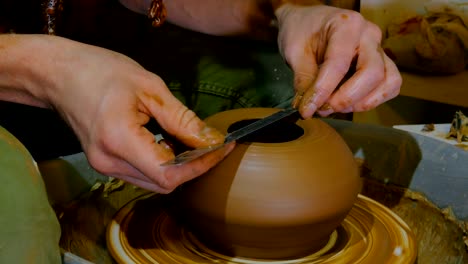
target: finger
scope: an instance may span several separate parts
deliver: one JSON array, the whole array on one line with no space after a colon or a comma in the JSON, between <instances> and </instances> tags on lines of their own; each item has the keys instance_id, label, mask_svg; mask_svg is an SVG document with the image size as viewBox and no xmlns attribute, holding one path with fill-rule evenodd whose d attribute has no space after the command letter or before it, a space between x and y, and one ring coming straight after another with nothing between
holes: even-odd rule
<instances>
[{"instance_id":1,"label":"finger","mask_svg":"<svg viewBox=\"0 0 468 264\"><path fill-rule=\"evenodd\" d=\"M99 133L106 136L98 143L94 145L93 148L87 151L88 158L93 166L98 170L106 175L124 175L152 182L158 185L158 182L154 180L144 176L147 171L153 169L155 174L159 173L161 163L174 158L174 154L172 150L164 145L157 144L155 136L138 122L134 121L131 111L125 111L120 114L119 118L112 120L113 127L110 130L105 124L99 127Z\"/></svg>"},{"instance_id":2,"label":"finger","mask_svg":"<svg viewBox=\"0 0 468 264\"><path fill-rule=\"evenodd\" d=\"M160 180L153 181L154 178L145 176L142 172L134 167L129 163L123 160L120 160L114 163L113 169L115 169L116 173L107 173L106 175L121 179L127 182L144 189L160 193L168 193L174 190L177 186L198 176L204 173L215 164L222 160L228 152L232 150L234 144L232 144L223 149L217 150L216 153L205 155L196 160L184 165L164 167L158 178L165 176L168 182L163 184ZM201 169L196 169L200 167L200 162L204 167ZM210 167L206 168L206 164L210 164ZM184 176L188 173L189 171L189 176Z\"/></svg>"},{"instance_id":3,"label":"finger","mask_svg":"<svg viewBox=\"0 0 468 264\"><path fill-rule=\"evenodd\" d=\"M312 88L307 90L299 107L301 114L305 117L311 117L319 107L325 103L348 71L352 61L356 53L356 49L359 42L359 34L354 34L349 31L349 27L339 27L335 30L332 30L329 37L328 46L325 52L324 59Z\"/></svg>"},{"instance_id":4,"label":"finger","mask_svg":"<svg viewBox=\"0 0 468 264\"><path fill-rule=\"evenodd\" d=\"M163 148L168 150L174 152L175 147L174 143L169 140L165 139L163 135L161 134L156 134L155 136L155 140L157 144L161 145Z\"/></svg>"},{"instance_id":5,"label":"finger","mask_svg":"<svg viewBox=\"0 0 468 264\"><path fill-rule=\"evenodd\" d=\"M383 55L384 60L385 72L385 79L379 87L373 91L362 100L355 104L352 111L357 112L367 111L374 108L383 103L391 99L396 97L399 93L402 82L402 78L399 71L397 67L392 60L382 51L381 52Z\"/></svg>"},{"instance_id":6,"label":"finger","mask_svg":"<svg viewBox=\"0 0 468 264\"><path fill-rule=\"evenodd\" d=\"M164 166L165 174L167 182L166 189L167 191L171 191L177 186L185 182L193 179L203 174L222 160L235 148L235 144L234 142L227 145L222 148L204 155L186 164L171 166Z\"/></svg>"},{"instance_id":7,"label":"finger","mask_svg":"<svg viewBox=\"0 0 468 264\"><path fill-rule=\"evenodd\" d=\"M96 149L87 153L87 156L90 163L97 171L107 176L114 177L125 181L137 186L151 191L159 192L163 189L158 186L148 178L143 175L142 173L125 161L111 154L102 151L102 149Z\"/></svg>"},{"instance_id":8,"label":"finger","mask_svg":"<svg viewBox=\"0 0 468 264\"><path fill-rule=\"evenodd\" d=\"M366 34L361 42L356 67L356 71L350 79L346 80L330 98L328 101L331 109L323 111L319 111L319 114L323 116L330 114L330 110L337 112L346 112L350 110L350 108L367 96L381 84L385 77L385 70L383 54L379 45L374 38Z\"/></svg>"},{"instance_id":9,"label":"finger","mask_svg":"<svg viewBox=\"0 0 468 264\"><path fill-rule=\"evenodd\" d=\"M166 191L156 184L150 181L144 180L141 179L133 176L122 175L118 175L114 178L118 178L126 182L136 186L144 189L147 190L158 193L163 193Z\"/></svg>"},{"instance_id":10,"label":"finger","mask_svg":"<svg viewBox=\"0 0 468 264\"><path fill-rule=\"evenodd\" d=\"M120 148L115 150L120 158L126 161L144 175L152 182L156 185L160 187L160 192L166 193L170 192L179 185L184 182L192 179L202 174L224 158L232 149L232 145L214 152L210 153L199 159L183 166L167 167L159 165L174 158L174 154L164 146L156 144L154 136L147 130L143 127L138 128L129 129L120 135L121 141Z\"/></svg>"},{"instance_id":11,"label":"finger","mask_svg":"<svg viewBox=\"0 0 468 264\"><path fill-rule=\"evenodd\" d=\"M292 103L292 107L297 108L299 107L303 99L306 92L309 88L311 88L313 83L316 78L316 73L312 73L312 74L300 71L294 71L294 80L295 94Z\"/></svg>"},{"instance_id":12,"label":"finger","mask_svg":"<svg viewBox=\"0 0 468 264\"><path fill-rule=\"evenodd\" d=\"M170 183L171 187L162 187L160 181L155 181L153 177L149 177L142 173L137 167L142 167L138 164L132 165L131 162L135 162L128 157L131 155L122 155L122 158L118 158L118 156L110 151L106 153L99 149L99 158L94 154L94 159L99 161L92 164L101 169L98 170L105 175L121 179L136 186L155 192L162 193L168 193L176 187L184 182L197 176L195 172L194 175L187 178L183 177L184 172L180 172L180 168L179 168L170 172L161 172L156 178L161 177L166 173L170 178L169 173L175 176L169 179L173 183ZM168 147L162 142L158 144L164 149ZM206 160L211 157L203 157L202 162ZM153 164L157 164L162 163L157 161ZM200 174L205 172L207 170L199 172ZM185 165L186 171L189 166ZM188 168L193 172L193 169ZM210 163L209 159L207 163Z\"/></svg>"},{"instance_id":13,"label":"finger","mask_svg":"<svg viewBox=\"0 0 468 264\"><path fill-rule=\"evenodd\" d=\"M224 141L224 135L217 130L208 126L201 120L197 116L194 112L189 109L173 96L162 81L161 79L159 83L155 82L147 83L147 92L140 95L140 98L142 111L147 111L149 115L154 116L162 128L182 142L191 147L200 147L219 144ZM158 91L162 89L157 86L162 86L164 87L163 91Z\"/></svg>"},{"instance_id":14,"label":"finger","mask_svg":"<svg viewBox=\"0 0 468 264\"><path fill-rule=\"evenodd\" d=\"M294 82L295 96L293 100L292 106L295 108L299 106L306 91L311 88L317 76L318 71L318 67L315 55L313 44L314 39L311 39L311 41L306 42L304 47L300 46L296 46L289 49L286 57L289 65L293 71L294 75ZM317 42L318 40L314 40Z\"/></svg>"}]
</instances>

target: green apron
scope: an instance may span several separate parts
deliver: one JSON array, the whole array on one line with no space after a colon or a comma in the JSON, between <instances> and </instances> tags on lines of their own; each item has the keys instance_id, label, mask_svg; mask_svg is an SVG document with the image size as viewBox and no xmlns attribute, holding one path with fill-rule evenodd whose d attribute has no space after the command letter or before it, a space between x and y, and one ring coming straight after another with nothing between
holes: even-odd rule
<instances>
[{"instance_id":1,"label":"green apron","mask_svg":"<svg viewBox=\"0 0 468 264\"><path fill-rule=\"evenodd\" d=\"M0 224L0 263L42 263L46 264L61 263L59 245L60 227L54 212L49 203L42 178L31 156L21 143L6 130L0 127Z\"/></svg>"}]
</instances>

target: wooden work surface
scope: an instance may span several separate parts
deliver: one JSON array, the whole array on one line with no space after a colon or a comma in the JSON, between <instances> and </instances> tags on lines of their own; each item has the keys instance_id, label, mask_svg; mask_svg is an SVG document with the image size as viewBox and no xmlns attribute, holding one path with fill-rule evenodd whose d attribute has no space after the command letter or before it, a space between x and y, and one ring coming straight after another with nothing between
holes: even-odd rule
<instances>
[{"instance_id":1,"label":"wooden work surface","mask_svg":"<svg viewBox=\"0 0 468 264\"><path fill-rule=\"evenodd\" d=\"M402 72L403 83L401 88L400 95L407 96L430 101L442 103L464 107L468 107L468 70L453 76L425 76Z\"/></svg>"},{"instance_id":2,"label":"wooden work surface","mask_svg":"<svg viewBox=\"0 0 468 264\"><path fill-rule=\"evenodd\" d=\"M367 196L387 206L402 218L412 228L418 242L418 263L468 263L468 254L464 239L466 239L466 223L458 222L451 217L450 212L442 212L420 195L395 186L384 185L373 180L365 179L365 183L362 193ZM63 249L94 263L105 264L114 262L107 250L106 243L106 227L118 209L134 198L146 193L146 191L124 184L118 181L114 181L86 194L80 199L73 202L64 208L56 208L62 227L62 235L60 244ZM362 169L364 175L370 172L366 169Z\"/></svg>"}]
</instances>

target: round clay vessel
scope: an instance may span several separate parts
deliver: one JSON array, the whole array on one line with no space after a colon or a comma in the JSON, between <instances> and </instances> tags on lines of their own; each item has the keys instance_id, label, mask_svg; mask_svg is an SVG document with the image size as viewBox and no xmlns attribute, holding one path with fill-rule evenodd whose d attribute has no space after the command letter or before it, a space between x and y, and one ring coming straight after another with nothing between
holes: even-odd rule
<instances>
[{"instance_id":1,"label":"round clay vessel","mask_svg":"<svg viewBox=\"0 0 468 264\"><path fill-rule=\"evenodd\" d=\"M334 129L318 118L303 120L281 121L272 129L261 130L250 142L238 143L233 152L215 167L205 174L183 185L175 192L178 202L178 211L191 232L201 241L212 249L227 255L259 259L284 259L303 256L318 250L326 244L330 235L340 224L351 209L361 188L358 167L348 146ZM206 119L207 123L226 133L242 121L262 118L280 110L268 108L244 108L218 113Z\"/></svg>"}]
</instances>

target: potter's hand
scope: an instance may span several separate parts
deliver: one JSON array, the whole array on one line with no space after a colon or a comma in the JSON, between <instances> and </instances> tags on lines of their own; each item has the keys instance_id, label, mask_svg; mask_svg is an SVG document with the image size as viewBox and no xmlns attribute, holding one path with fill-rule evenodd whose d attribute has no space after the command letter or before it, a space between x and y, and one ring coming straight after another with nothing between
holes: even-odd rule
<instances>
[{"instance_id":1,"label":"potter's hand","mask_svg":"<svg viewBox=\"0 0 468 264\"><path fill-rule=\"evenodd\" d=\"M216 130L209 127L172 95L162 80L157 76L147 71L130 58L108 50L63 39L59 39L61 49L53 60L63 68L56 72L53 79L54 90L48 93L49 100L75 131L92 166L103 174L121 179L146 189L167 194L180 184L202 174L217 163L232 149L232 145L209 154L187 164L178 166L160 166L160 164L174 158L174 154L171 149L156 142L153 134L143 126L154 116L162 128L189 147L200 147L223 142L225 136Z\"/></svg>"},{"instance_id":2,"label":"potter's hand","mask_svg":"<svg viewBox=\"0 0 468 264\"><path fill-rule=\"evenodd\" d=\"M357 12L322 5L300 6L287 3L278 7L275 12L278 19L279 33L278 42L281 53L294 72L294 84L296 92L296 97L293 104L297 107L304 118L311 117L317 110L320 115L325 116L335 112L356 112L369 110L398 95L401 84L401 77L396 66L385 54L380 46L381 38L381 31L377 26L367 21ZM355 61L357 70L341 86L339 85Z\"/></svg>"}]
</instances>

